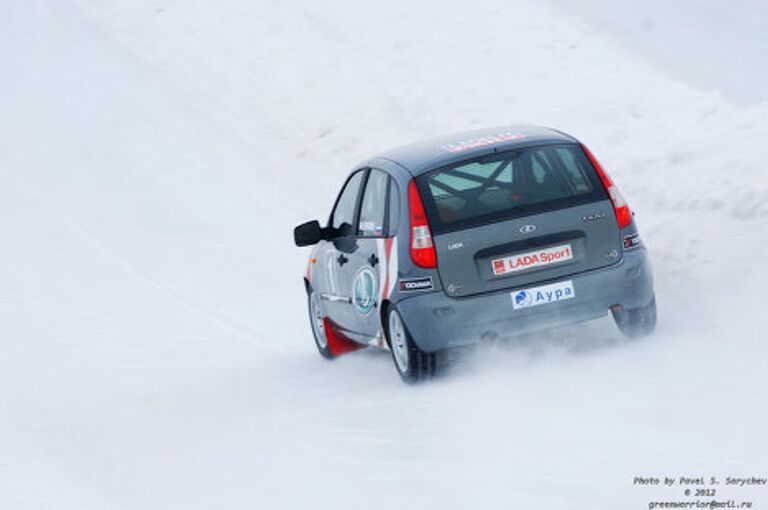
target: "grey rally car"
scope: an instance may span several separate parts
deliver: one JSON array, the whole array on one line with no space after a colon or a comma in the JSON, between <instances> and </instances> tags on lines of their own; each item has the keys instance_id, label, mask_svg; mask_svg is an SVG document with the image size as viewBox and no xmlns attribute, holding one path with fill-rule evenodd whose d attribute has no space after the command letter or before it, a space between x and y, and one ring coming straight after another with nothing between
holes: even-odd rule
<instances>
[{"instance_id":1,"label":"grey rally car","mask_svg":"<svg viewBox=\"0 0 768 510\"><path fill-rule=\"evenodd\" d=\"M603 316L610 310L620 331L630 337L650 334L656 325L656 308L650 264L629 206L591 152L572 136L543 127L515 126L464 133L421 142L391 150L358 165L345 182L325 227L315 220L296 227L293 238L298 246L314 245L304 279L308 297L311 326L319 352L328 359L368 344L390 349L399 375L410 382L434 375L436 353L444 349Z\"/></svg>"}]
</instances>

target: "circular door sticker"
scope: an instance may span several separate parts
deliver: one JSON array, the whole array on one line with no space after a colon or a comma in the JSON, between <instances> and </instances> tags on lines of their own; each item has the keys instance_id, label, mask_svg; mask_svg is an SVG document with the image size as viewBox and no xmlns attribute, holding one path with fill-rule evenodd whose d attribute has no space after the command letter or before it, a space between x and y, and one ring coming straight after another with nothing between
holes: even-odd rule
<instances>
[{"instance_id":1,"label":"circular door sticker","mask_svg":"<svg viewBox=\"0 0 768 510\"><path fill-rule=\"evenodd\" d=\"M374 307L376 298L377 283L376 276L372 268L368 266L364 266L358 270L353 281L352 303L356 311L362 315L368 315Z\"/></svg>"}]
</instances>

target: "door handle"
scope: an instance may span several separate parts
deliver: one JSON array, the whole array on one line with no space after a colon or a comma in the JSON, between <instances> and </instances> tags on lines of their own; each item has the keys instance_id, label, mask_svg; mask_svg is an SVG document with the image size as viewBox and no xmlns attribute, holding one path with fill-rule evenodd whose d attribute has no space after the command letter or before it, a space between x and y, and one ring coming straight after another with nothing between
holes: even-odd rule
<instances>
[{"instance_id":1,"label":"door handle","mask_svg":"<svg viewBox=\"0 0 768 510\"><path fill-rule=\"evenodd\" d=\"M343 266L349 259L342 254L340 254L337 259L337 263L338 262L340 266Z\"/></svg>"},{"instance_id":2,"label":"door handle","mask_svg":"<svg viewBox=\"0 0 768 510\"><path fill-rule=\"evenodd\" d=\"M379 258L375 255L377 254L372 254L368 259L368 261L372 267L374 267L378 264L379 260Z\"/></svg>"},{"instance_id":3,"label":"door handle","mask_svg":"<svg viewBox=\"0 0 768 510\"><path fill-rule=\"evenodd\" d=\"M321 293L321 298L328 301L335 302L351 303L351 298L342 296L334 295L325 293Z\"/></svg>"}]
</instances>

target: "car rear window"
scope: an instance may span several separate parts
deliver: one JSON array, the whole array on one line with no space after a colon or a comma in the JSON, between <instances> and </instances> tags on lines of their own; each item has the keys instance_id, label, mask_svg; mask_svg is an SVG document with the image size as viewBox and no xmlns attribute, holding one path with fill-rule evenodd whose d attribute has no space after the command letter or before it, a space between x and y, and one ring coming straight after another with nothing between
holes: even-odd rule
<instances>
[{"instance_id":1,"label":"car rear window","mask_svg":"<svg viewBox=\"0 0 768 510\"><path fill-rule=\"evenodd\" d=\"M433 170L421 176L417 180L433 232L437 233L577 205L608 198L595 171L579 145L567 144L530 147L463 161Z\"/></svg>"}]
</instances>

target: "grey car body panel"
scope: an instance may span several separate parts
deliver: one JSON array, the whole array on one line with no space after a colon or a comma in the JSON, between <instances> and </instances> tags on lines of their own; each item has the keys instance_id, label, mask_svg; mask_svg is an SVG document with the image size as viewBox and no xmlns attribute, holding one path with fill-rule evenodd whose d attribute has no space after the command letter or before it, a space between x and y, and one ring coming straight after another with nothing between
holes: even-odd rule
<instances>
[{"instance_id":1,"label":"grey car body panel","mask_svg":"<svg viewBox=\"0 0 768 510\"><path fill-rule=\"evenodd\" d=\"M378 168L387 172L396 182L399 195L400 210L398 225L394 232L394 238L393 242L397 243L397 281L430 277L432 279L434 290L442 290L441 281L437 269L416 267L412 262L409 254L410 232L409 217L407 208L408 200L408 186L414 175L407 168L395 161L385 158L378 157L368 160L364 164L372 168ZM392 303L421 291L413 291L401 292L396 284L386 300Z\"/></svg>"},{"instance_id":2,"label":"grey car body panel","mask_svg":"<svg viewBox=\"0 0 768 510\"><path fill-rule=\"evenodd\" d=\"M396 184L400 207L397 225L390 225L391 261L384 253L380 263L371 268L380 282L388 281L387 295L378 294L374 309L368 314L357 313L351 301L353 280L372 252L382 254L383 239L357 238L321 241L312 253L317 263L310 264L309 279L312 286L323 295L332 297L323 301L326 313L355 341L383 345L382 307L392 305L397 307L416 344L426 352L476 342L486 333L503 336L604 316L612 304L630 308L646 305L653 295L652 275L644 244L630 250L622 250L622 237L638 232L634 221L621 232L616 225L611 203L606 200L445 233L434 236L439 268L423 268L413 265L409 252L408 185L414 177L447 164L500 151L547 144L578 143L575 138L548 128L525 126L505 126L445 136L392 149L359 164L350 174L362 169L373 168L385 171ZM566 239L573 244L574 260L565 263L494 278L487 271L495 250L504 256L506 244L514 247L508 253L520 252L518 243L565 231L574 235ZM567 280L573 281L576 298L519 310L513 310L511 294L514 290ZM501 133L521 134L520 138L490 143L451 152L445 148L463 142L490 139ZM432 289L401 291L398 282L431 278ZM519 227L530 224L536 225L536 231L527 235L520 232ZM335 261L342 252L350 260L342 267ZM606 214L598 221L581 221L584 216ZM465 244L461 250L448 250L448 246L457 242ZM592 260L586 260L583 249L592 246ZM492 256L475 257L485 249L491 249ZM619 251L616 258L604 256L612 249ZM613 228L599 228L601 222L612 222ZM446 289L451 283L463 286L452 291ZM545 247L546 243L532 242L537 247Z\"/></svg>"},{"instance_id":3,"label":"grey car body panel","mask_svg":"<svg viewBox=\"0 0 768 510\"><path fill-rule=\"evenodd\" d=\"M446 348L476 343L485 337L502 338L574 322L603 317L611 305L620 305L629 309L647 305L653 297L652 275L645 248L637 248L626 252L622 260L614 265L556 280L572 280L576 298L523 309L514 310L511 297L518 288L482 294L467 298L451 298L441 292L420 295L401 300L397 307L415 342L424 352L432 352ZM540 285L553 282L543 281L535 284Z\"/></svg>"},{"instance_id":4,"label":"grey car body panel","mask_svg":"<svg viewBox=\"0 0 768 510\"><path fill-rule=\"evenodd\" d=\"M552 279L616 263L621 249L621 241L610 200L596 202L455 231L435 236L440 273L448 295L458 297L526 285L539 281ZM570 245L573 259L502 275L494 275L491 262L506 255L526 253L539 249ZM583 221L584 217L592 214L602 215L601 219L593 221ZM536 227L531 233L523 233L519 230L524 227ZM461 248L451 250L457 243L461 243Z\"/></svg>"}]
</instances>

